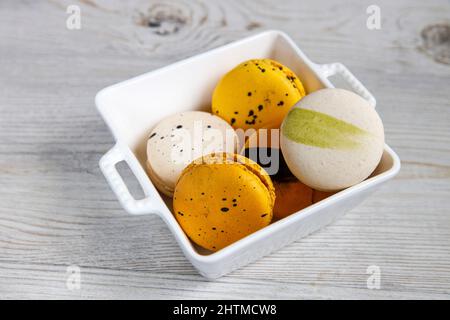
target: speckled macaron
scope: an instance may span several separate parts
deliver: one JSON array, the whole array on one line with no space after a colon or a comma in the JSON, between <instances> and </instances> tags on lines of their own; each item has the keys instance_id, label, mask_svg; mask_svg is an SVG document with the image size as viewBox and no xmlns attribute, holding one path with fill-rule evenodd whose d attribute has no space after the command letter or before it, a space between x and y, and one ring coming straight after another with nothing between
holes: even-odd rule
<instances>
[{"instance_id":1,"label":"speckled macaron","mask_svg":"<svg viewBox=\"0 0 450 320\"><path fill-rule=\"evenodd\" d=\"M224 119L235 128L247 129L250 128L279 128L283 119L291 107L305 95L305 91L301 81L289 68L276 61L269 59L254 59L243 62L227 73L223 77L219 82L214 91L212 99L212 113L217 115Z\"/></svg>"},{"instance_id":2,"label":"speckled macaron","mask_svg":"<svg viewBox=\"0 0 450 320\"><path fill-rule=\"evenodd\" d=\"M175 217L189 238L198 245L212 251L216 251L266 226L271 222L275 196L274 189L270 177L260 166L251 160L236 154L225 153L221 154L209 155L196 160L184 170L176 184L173 201L173 208Z\"/></svg>"},{"instance_id":3,"label":"speckled macaron","mask_svg":"<svg viewBox=\"0 0 450 320\"><path fill-rule=\"evenodd\" d=\"M367 178L374 170L380 161L384 147L384 131L382 121L373 107L362 97L348 90L330 88L316 91L304 97L291 110L286 117L281 128L281 147L284 157L291 172L302 182L315 189L323 191L334 191L346 188L356 184Z\"/></svg>"},{"instance_id":4,"label":"speckled macaron","mask_svg":"<svg viewBox=\"0 0 450 320\"><path fill-rule=\"evenodd\" d=\"M147 143L147 171L152 181L158 190L168 196L172 196L177 181L183 169L195 159L203 155L215 152L219 153L224 152L235 152L237 147L238 139L236 134L232 127L224 120L207 112L195 111L177 113L162 120L150 133Z\"/></svg>"}]
</instances>

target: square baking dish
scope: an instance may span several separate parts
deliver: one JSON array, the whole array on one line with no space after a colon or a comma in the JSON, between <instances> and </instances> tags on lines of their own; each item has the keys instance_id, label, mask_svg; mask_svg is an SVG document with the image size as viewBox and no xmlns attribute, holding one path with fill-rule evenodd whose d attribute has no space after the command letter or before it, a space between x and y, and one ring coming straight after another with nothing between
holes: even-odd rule
<instances>
[{"instance_id":1,"label":"square baking dish","mask_svg":"<svg viewBox=\"0 0 450 320\"><path fill-rule=\"evenodd\" d=\"M262 33L237 41L103 89L96 95L95 102L99 112L114 136L116 143L100 160L99 165L108 182L124 209L131 214L157 214L165 221L187 258L204 277L211 279L217 278L272 252L325 226L360 203L383 183L395 176L400 171L400 160L394 151L386 145L381 161L372 175L365 181L337 193L296 213L274 223L214 253L206 252L191 242L180 227L172 213L171 200L158 192L147 175L145 169L147 138L151 130L162 118L179 112L193 110L209 111L212 92L219 79L227 72L242 61L255 58L271 58L279 61L294 71L302 80L306 90L310 92L326 87L334 87L328 78L338 74L357 93L366 99L375 107L375 100L365 87L340 63L318 65L309 60L287 35L279 31L267 31ZM138 200L134 199L116 168L116 164L125 161L142 187L145 197Z\"/></svg>"}]
</instances>

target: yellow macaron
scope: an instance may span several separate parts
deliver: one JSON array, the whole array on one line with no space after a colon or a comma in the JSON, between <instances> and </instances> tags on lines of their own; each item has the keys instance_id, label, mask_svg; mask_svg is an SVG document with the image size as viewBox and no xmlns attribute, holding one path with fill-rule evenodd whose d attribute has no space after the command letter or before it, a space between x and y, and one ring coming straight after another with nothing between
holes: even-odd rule
<instances>
[{"instance_id":1,"label":"yellow macaron","mask_svg":"<svg viewBox=\"0 0 450 320\"><path fill-rule=\"evenodd\" d=\"M269 59L251 59L240 64L223 76L216 87L213 94L212 101L212 113L219 116L236 128L248 129L249 128L279 128L285 116L292 106L302 98L305 94L305 90L299 78L287 67L276 61Z\"/></svg>"},{"instance_id":2,"label":"yellow macaron","mask_svg":"<svg viewBox=\"0 0 450 320\"><path fill-rule=\"evenodd\" d=\"M275 196L274 187L268 174L256 163L251 160L240 155L227 153L221 153L205 156L192 162L182 173L175 187L173 202L174 215L184 231L191 240L202 247L210 250L216 251L270 224L272 219Z\"/></svg>"}]
</instances>

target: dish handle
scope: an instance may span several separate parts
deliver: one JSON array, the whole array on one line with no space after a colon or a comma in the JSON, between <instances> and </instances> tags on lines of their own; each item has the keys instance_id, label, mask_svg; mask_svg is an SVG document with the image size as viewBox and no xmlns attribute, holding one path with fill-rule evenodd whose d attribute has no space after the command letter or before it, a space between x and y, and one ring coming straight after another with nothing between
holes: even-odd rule
<instances>
[{"instance_id":1,"label":"dish handle","mask_svg":"<svg viewBox=\"0 0 450 320\"><path fill-rule=\"evenodd\" d=\"M356 77L342 64L337 62L338 63L334 63L319 65L318 66L324 76L328 78L334 75L339 75L350 85L353 90L364 98L369 101L369 102L374 108L376 105L376 100L374 97Z\"/></svg>"},{"instance_id":2,"label":"dish handle","mask_svg":"<svg viewBox=\"0 0 450 320\"><path fill-rule=\"evenodd\" d=\"M109 184L122 206L128 213L136 215L153 213L158 214L159 212L158 208L154 203L157 201L152 201L153 197L149 195L149 190L153 186L149 185L147 176L136 158L128 147L119 143L112 148L100 159L99 164L101 170ZM117 170L116 166L120 161L125 161L140 184L145 194L145 198L137 200L130 193L128 188ZM156 195L156 190L152 193Z\"/></svg>"}]
</instances>

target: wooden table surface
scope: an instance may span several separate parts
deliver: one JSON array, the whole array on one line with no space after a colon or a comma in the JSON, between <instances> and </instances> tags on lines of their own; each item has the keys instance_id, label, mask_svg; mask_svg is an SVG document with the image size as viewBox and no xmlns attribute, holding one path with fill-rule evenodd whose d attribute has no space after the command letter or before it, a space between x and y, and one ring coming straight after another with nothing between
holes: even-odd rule
<instances>
[{"instance_id":1,"label":"wooden table surface","mask_svg":"<svg viewBox=\"0 0 450 320\"><path fill-rule=\"evenodd\" d=\"M381 11L381 30L369 30L366 26L368 1L222 1L132 1L82 0L20 1L0 1L0 298L153 298L232 299L289 298L450 298L450 3L446 0L420 1L375 1ZM333 224L279 251L216 281L207 281L199 276L183 255L164 223L156 216L129 216L120 206L98 168L98 159L115 143L94 106L94 96L101 88L266 29L280 29L289 34L311 59L319 63L342 62L377 96L377 109L384 121L387 142L403 160L401 173L361 205ZM67 6L77 4L81 10L81 30L66 29ZM380 267L380 289L367 289L367 268L373 265ZM67 266L78 265L81 273L80 288L67 285Z\"/></svg>"}]
</instances>

